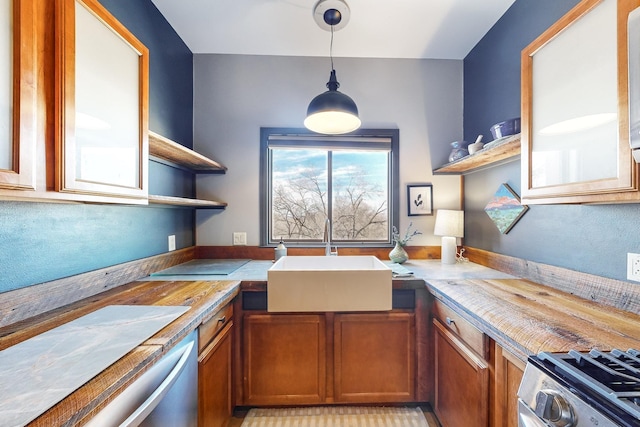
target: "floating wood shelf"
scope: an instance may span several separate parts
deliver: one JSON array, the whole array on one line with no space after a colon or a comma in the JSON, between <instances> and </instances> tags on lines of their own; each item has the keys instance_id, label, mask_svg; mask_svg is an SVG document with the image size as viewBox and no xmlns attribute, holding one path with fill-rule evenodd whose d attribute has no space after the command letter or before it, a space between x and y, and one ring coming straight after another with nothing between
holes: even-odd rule
<instances>
[{"instance_id":1,"label":"floating wood shelf","mask_svg":"<svg viewBox=\"0 0 640 427\"><path fill-rule=\"evenodd\" d=\"M173 141L154 132L149 131L149 154L154 157L168 164L200 174L222 174L226 173L227 168L223 165ZM204 209L224 209L227 205L227 203L215 201L169 196L155 195L148 195L149 204L156 204L181 207Z\"/></svg>"},{"instance_id":2,"label":"floating wood shelf","mask_svg":"<svg viewBox=\"0 0 640 427\"><path fill-rule=\"evenodd\" d=\"M484 169L513 161L518 160L520 156L520 134L516 134L489 143L487 147L463 158L453 162L448 163L432 172L437 175L442 174L460 174L464 175Z\"/></svg>"},{"instance_id":3,"label":"floating wood shelf","mask_svg":"<svg viewBox=\"0 0 640 427\"><path fill-rule=\"evenodd\" d=\"M194 172L204 174L224 174L227 169L225 166L198 153L154 132L149 131L149 154L153 156Z\"/></svg>"},{"instance_id":4,"label":"floating wood shelf","mask_svg":"<svg viewBox=\"0 0 640 427\"><path fill-rule=\"evenodd\" d=\"M224 209L227 205L227 203L214 201L168 196L148 195L148 200L150 204L158 204L185 207L190 207L202 209Z\"/></svg>"}]
</instances>

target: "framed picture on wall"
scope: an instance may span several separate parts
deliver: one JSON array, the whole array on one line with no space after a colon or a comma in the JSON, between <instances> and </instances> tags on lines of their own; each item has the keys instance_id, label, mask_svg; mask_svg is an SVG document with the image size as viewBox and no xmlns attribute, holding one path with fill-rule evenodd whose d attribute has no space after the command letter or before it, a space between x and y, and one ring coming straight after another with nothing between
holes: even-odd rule
<instances>
[{"instance_id":1,"label":"framed picture on wall","mask_svg":"<svg viewBox=\"0 0 640 427\"><path fill-rule=\"evenodd\" d=\"M411 184L407 185L408 216L433 215L433 185L428 183L426 184Z\"/></svg>"},{"instance_id":2,"label":"framed picture on wall","mask_svg":"<svg viewBox=\"0 0 640 427\"><path fill-rule=\"evenodd\" d=\"M521 200L518 196L507 183L502 183L493 197L486 206L484 210L491 219L502 234L507 234L519 220L522 216L528 210L528 206L521 204Z\"/></svg>"}]
</instances>

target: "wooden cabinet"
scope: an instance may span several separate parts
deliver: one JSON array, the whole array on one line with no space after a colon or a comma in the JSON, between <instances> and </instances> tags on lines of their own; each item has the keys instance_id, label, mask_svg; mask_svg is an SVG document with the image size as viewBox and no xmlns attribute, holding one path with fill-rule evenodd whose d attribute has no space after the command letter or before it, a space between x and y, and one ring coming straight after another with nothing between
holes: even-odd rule
<instances>
[{"instance_id":1,"label":"wooden cabinet","mask_svg":"<svg viewBox=\"0 0 640 427\"><path fill-rule=\"evenodd\" d=\"M491 348L488 337L450 307L436 300L433 307L434 353L434 410L443 427L453 427L474 426L481 427L489 425Z\"/></svg>"},{"instance_id":2,"label":"wooden cabinet","mask_svg":"<svg viewBox=\"0 0 640 427\"><path fill-rule=\"evenodd\" d=\"M605 0L601 1L581 1L522 51L522 203L531 204L610 202L640 201L639 166L634 162L629 143L629 94L627 34L627 19L629 12L640 5L638 0Z\"/></svg>"},{"instance_id":3,"label":"wooden cabinet","mask_svg":"<svg viewBox=\"0 0 640 427\"><path fill-rule=\"evenodd\" d=\"M2 25L0 36L0 52L11 52L9 56L0 58L0 134L0 198L40 201L59 201L105 203L147 204L148 138L148 50L96 0L62 0L58 1L22 0L8 0L2 7L9 5L10 10L0 10L0 21L11 25Z\"/></svg>"},{"instance_id":4,"label":"wooden cabinet","mask_svg":"<svg viewBox=\"0 0 640 427\"><path fill-rule=\"evenodd\" d=\"M526 363L492 340L469 321L460 315L459 311L437 300L433 303L434 359L434 395L433 408L443 427L481 426L504 427L518 427L517 394Z\"/></svg>"},{"instance_id":5,"label":"wooden cabinet","mask_svg":"<svg viewBox=\"0 0 640 427\"><path fill-rule=\"evenodd\" d=\"M225 427L232 415L232 339L233 317L232 304L217 312L209 321L202 324L199 329L198 386L198 425L204 427Z\"/></svg>"},{"instance_id":6,"label":"wooden cabinet","mask_svg":"<svg viewBox=\"0 0 640 427\"><path fill-rule=\"evenodd\" d=\"M443 427L488 426L489 404L489 371L487 363L470 349L467 345L451 332L439 321L434 319L435 334L434 338L435 382L435 393L434 410Z\"/></svg>"},{"instance_id":7,"label":"wooden cabinet","mask_svg":"<svg viewBox=\"0 0 640 427\"><path fill-rule=\"evenodd\" d=\"M415 402L415 314L411 312L393 312L388 313L354 314L336 314L334 322L334 364L335 402Z\"/></svg>"},{"instance_id":8,"label":"wooden cabinet","mask_svg":"<svg viewBox=\"0 0 640 427\"><path fill-rule=\"evenodd\" d=\"M495 346L495 370L494 393L493 427L518 427L518 399L517 394L526 364L521 360L506 350L496 343Z\"/></svg>"},{"instance_id":9,"label":"wooden cabinet","mask_svg":"<svg viewBox=\"0 0 640 427\"><path fill-rule=\"evenodd\" d=\"M246 314L243 321L244 405L275 405L318 404L325 402L326 388L326 331L325 316L321 314Z\"/></svg>"},{"instance_id":10,"label":"wooden cabinet","mask_svg":"<svg viewBox=\"0 0 640 427\"><path fill-rule=\"evenodd\" d=\"M55 139L55 191L94 195L126 197L147 204L148 134L148 96L149 50L96 0L62 0L55 3L56 34L55 39Z\"/></svg>"},{"instance_id":11,"label":"wooden cabinet","mask_svg":"<svg viewBox=\"0 0 640 427\"><path fill-rule=\"evenodd\" d=\"M246 291L241 294L242 325L240 330L242 345L236 356L242 368L236 370L236 386L241 389L235 402L238 406L302 405L342 403L393 403L427 401L429 392L426 347L430 345L427 334L427 328L417 324L419 318L428 326L428 314L423 315L422 310L425 306L423 291L405 290L394 290L394 309L388 312L310 313L270 313L266 311L266 292ZM425 356L418 356L421 350Z\"/></svg>"},{"instance_id":12,"label":"wooden cabinet","mask_svg":"<svg viewBox=\"0 0 640 427\"><path fill-rule=\"evenodd\" d=\"M35 87L38 72L35 16L34 12L35 0L12 0L2 3L0 33L0 52L9 53L6 57L0 58L0 110L3 114L0 118L0 188L10 189L35 190L37 92Z\"/></svg>"}]
</instances>

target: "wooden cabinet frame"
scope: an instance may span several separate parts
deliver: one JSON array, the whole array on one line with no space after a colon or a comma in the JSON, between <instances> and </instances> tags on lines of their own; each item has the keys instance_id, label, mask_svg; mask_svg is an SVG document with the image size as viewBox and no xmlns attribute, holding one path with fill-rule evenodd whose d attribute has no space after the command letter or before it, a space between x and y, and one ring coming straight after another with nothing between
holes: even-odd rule
<instances>
[{"instance_id":1,"label":"wooden cabinet frame","mask_svg":"<svg viewBox=\"0 0 640 427\"><path fill-rule=\"evenodd\" d=\"M416 361L415 344L415 313L411 312L394 311L386 313L335 313L334 318L333 354L334 370L334 398L336 402L368 402L372 403L389 402L415 402Z\"/></svg>"},{"instance_id":2,"label":"wooden cabinet frame","mask_svg":"<svg viewBox=\"0 0 640 427\"><path fill-rule=\"evenodd\" d=\"M469 425L484 427L489 426L489 383L490 369L488 363L473 352L463 342L436 319L433 319L434 331L434 367L435 371L434 398L434 411L444 426ZM451 367L465 368L454 372L445 369L445 365Z\"/></svg>"},{"instance_id":3,"label":"wooden cabinet frame","mask_svg":"<svg viewBox=\"0 0 640 427\"><path fill-rule=\"evenodd\" d=\"M638 176L640 167L633 161L631 150L629 146L628 103L627 17L629 12L640 5L639 0L583 0L523 50L521 55L522 69L522 203L531 204L610 202L634 200L640 200ZM572 25L605 1L617 1L617 26L617 111L618 127L617 150L617 177L562 183L535 187L533 180L533 171L535 167L532 160L533 146L533 103L536 96L533 84L533 59L535 55L555 40L564 30L570 30Z\"/></svg>"},{"instance_id":4,"label":"wooden cabinet frame","mask_svg":"<svg viewBox=\"0 0 640 427\"><path fill-rule=\"evenodd\" d=\"M0 188L11 189L35 190L36 183L35 172L36 165L37 101L37 79L38 73L35 12L35 0L13 0L13 63L12 139L11 143L13 150L12 167L8 170L0 169Z\"/></svg>"},{"instance_id":5,"label":"wooden cabinet frame","mask_svg":"<svg viewBox=\"0 0 640 427\"><path fill-rule=\"evenodd\" d=\"M227 324L201 352L198 358L198 426L219 427L226 425L232 414L232 374L231 367L232 353L233 321L229 319Z\"/></svg>"},{"instance_id":6,"label":"wooden cabinet frame","mask_svg":"<svg viewBox=\"0 0 640 427\"><path fill-rule=\"evenodd\" d=\"M55 13L57 29L55 39L55 142L56 160L55 191L110 196L119 196L134 199L142 199L145 204L147 196L148 168L148 82L149 62L148 49L139 41L96 0L61 0L56 3ZM80 4L130 46L139 57L138 65L139 115L138 121L139 137L138 149L139 147L137 187L87 181L78 176L76 170L76 159L75 86L76 82L75 31L75 9L76 3Z\"/></svg>"}]
</instances>

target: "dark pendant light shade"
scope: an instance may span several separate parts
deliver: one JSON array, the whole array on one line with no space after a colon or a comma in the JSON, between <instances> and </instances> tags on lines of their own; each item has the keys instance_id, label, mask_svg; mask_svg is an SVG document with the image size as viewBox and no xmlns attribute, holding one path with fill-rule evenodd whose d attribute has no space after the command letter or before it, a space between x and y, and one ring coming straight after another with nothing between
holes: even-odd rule
<instances>
[{"instance_id":1,"label":"dark pendant light shade","mask_svg":"<svg viewBox=\"0 0 640 427\"><path fill-rule=\"evenodd\" d=\"M361 124L358 114L358 109L354 101L347 95L338 91L339 84L337 80L335 70L331 70L330 79L326 86L329 90L315 97L310 103L307 110L307 116L304 122L305 127L315 132L326 134L341 134L350 132L359 128Z\"/></svg>"},{"instance_id":2,"label":"dark pendant light shade","mask_svg":"<svg viewBox=\"0 0 640 427\"><path fill-rule=\"evenodd\" d=\"M331 45L330 54L332 68L329 81L326 86L329 90L317 96L310 102L307 111L307 116L304 122L305 127L315 132L325 134L342 134L354 131L360 127L361 122L358 116L358 109L354 101L347 95L338 91L340 85L337 80L333 62L332 48L334 31L343 27L349 19L349 9L344 0L319 0L314 8L314 17L320 27L331 31Z\"/></svg>"}]
</instances>

